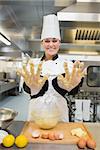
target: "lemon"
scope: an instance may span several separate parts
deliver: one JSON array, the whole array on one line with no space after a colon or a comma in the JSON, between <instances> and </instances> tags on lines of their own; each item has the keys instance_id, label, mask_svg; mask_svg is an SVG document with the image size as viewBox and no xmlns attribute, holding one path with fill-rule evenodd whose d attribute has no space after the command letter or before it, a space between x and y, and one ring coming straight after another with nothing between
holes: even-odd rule
<instances>
[{"instance_id":1,"label":"lemon","mask_svg":"<svg viewBox=\"0 0 100 150\"><path fill-rule=\"evenodd\" d=\"M25 147L28 143L28 142L27 138L23 135L20 134L20 135L16 137L15 142L16 146L20 148L21 148Z\"/></svg>"},{"instance_id":2,"label":"lemon","mask_svg":"<svg viewBox=\"0 0 100 150\"><path fill-rule=\"evenodd\" d=\"M15 137L13 135L9 134L3 138L3 142L2 142L5 147L10 147L14 144L15 140Z\"/></svg>"}]
</instances>

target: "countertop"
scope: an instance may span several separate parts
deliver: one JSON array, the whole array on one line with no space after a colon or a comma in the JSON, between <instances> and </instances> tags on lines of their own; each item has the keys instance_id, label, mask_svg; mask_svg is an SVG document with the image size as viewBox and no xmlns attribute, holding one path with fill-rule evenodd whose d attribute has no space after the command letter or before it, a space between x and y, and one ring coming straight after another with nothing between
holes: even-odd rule
<instances>
[{"instance_id":1,"label":"countertop","mask_svg":"<svg viewBox=\"0 0 100 150\"><path fill-rule=\"evenodd\" d=\"M22 149L25 150L52 150L50 149L55 150L78 150L80 149L76 146L78 145L74 145L60 144L45 144L47 143L43 144L36 143L34 144L29 144L24 148ZM93 136L93 137L95 140L97 144L96 150L100 150L100 123L84 123L90 132ZM23 121L14 121L12 124L8 129L8 131L16 136L19 135L23 127L25 122ZM1 144L0 146L0 150L5 150L3 149L10 150L15 150L20 149L18 148L15 146L14 146L10 148L4 148ZM90 150L87 148L85 148L85 150Z\"/></svg>"}]
</instances>

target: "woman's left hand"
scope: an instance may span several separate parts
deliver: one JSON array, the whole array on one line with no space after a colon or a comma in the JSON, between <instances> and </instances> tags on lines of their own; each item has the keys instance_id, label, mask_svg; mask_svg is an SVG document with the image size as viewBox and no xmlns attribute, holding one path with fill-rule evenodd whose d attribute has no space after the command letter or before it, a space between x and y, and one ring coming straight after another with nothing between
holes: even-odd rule
<instances>
[{"instance_id":1,"label":"woman's left hand","mask_svg":"<svg viewBox=\"0 0 100 150\"><path fill-rule=\"evenodd\" d=\"M69 73L68 67L67 63L64 63L65 74L65 78L63 75L59 75L57 79L58 83L60 87L67 90L68 91L70 91L74 88L80 83L82 78L84 77L86 73L86 69L84 69L84 63L83 62L75 61L74 65L73 63L73 68L71 73Z\"/></svg>"}]
</instances>

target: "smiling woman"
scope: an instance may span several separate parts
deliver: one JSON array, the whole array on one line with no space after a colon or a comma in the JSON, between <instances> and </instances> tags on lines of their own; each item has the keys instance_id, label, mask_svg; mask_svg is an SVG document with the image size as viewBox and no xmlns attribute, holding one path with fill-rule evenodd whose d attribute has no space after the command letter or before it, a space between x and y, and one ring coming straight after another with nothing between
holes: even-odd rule
<instances>
[{"instance_id":1,"label":"smiling woman","mask_svg":"<svg viewBox=\"0 0 100 150\"><path fill-rule=\"evenodd\" d=\"M54 39L50 38L46 38L48 39L44 39L42 42L43 46L45 50L45 52L46 58L50 60L51 58L52 60L52 55L54 55L58 53L59 49L60 43L59 39L53 38Z\"/></svg>"},{"instance_id":2,"label":"smiling woman","mask_svg":"<svg viewBox=\"0 0 100 150\"><path fill-rule=\"evenodd\" d=\"M22 75L24 79L25 83L24 84L24 90L28 93L30 94L31 98L29 105L29 115L28 120L34 120L34 113L35 111L41 118L41 110L47 106L48 106L47 110L49 110L49 108L52 104L52 109L55 105L55 108L54 113L57 109L58 110L59 116L58 121L62 121L67 122L69 121L69 116L68 108L66 100L66 95L73 95L77 93L81 85L82 81L81 79L84 77L85 70L84 69L84 64L78 61L74 63L70 61L68 61L58 56L58 52L60 47L60 40L61 40L60 36L60 32L58 19L56 15L52 14L43 17L43 27L42 31L41 38L42 45L44 49L44 53L43 57L39 59L39 63L36 70L35 71L34 60L29 62L29 67L30 69L28 70L27 66L24 66L23 69L18 71L20 75ZM52 110L49 115L55 115ZM45 118L44 114L42 118L42 123ZM36 112L36 109L35 104L38 108ZM49 123L49 117L47 117Z\"/></svg>"}]
</instances>

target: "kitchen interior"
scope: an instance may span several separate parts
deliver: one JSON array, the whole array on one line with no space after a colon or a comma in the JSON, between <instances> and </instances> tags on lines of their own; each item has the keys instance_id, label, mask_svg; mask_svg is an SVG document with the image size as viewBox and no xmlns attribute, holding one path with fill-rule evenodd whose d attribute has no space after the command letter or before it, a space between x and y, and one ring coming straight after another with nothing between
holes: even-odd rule
<instances>
[{"instance_id":1,"label":"kitchen interior","mask_svg":"<svg viewBox=\"0 0 100 150\"><path fill-rule=\"evenodd\" d=\"M53 13L57 15L60 24L61 38L61 45L59 55L69 60L78 60L83 61L87 70L87 74L85 78L78 94L71 96L65 98L69 101L69 107L70 111L69 115L71 123L72 122L96 123L99 124L100 122L100 0L37 0L39 1L33 0L0 0L0 107L6 107L11 108L19 112L15 119L16 120L26 121L27 119L29 95L23 91L23 80L17 75L16 70L28 62L30 58L36 59L40 58L43 54L43 50L41 44L40 36L42 27L42 19L44 15L52 14ZM95 134L95 131L92 132Z\"/></svg>"}]
</instances>

